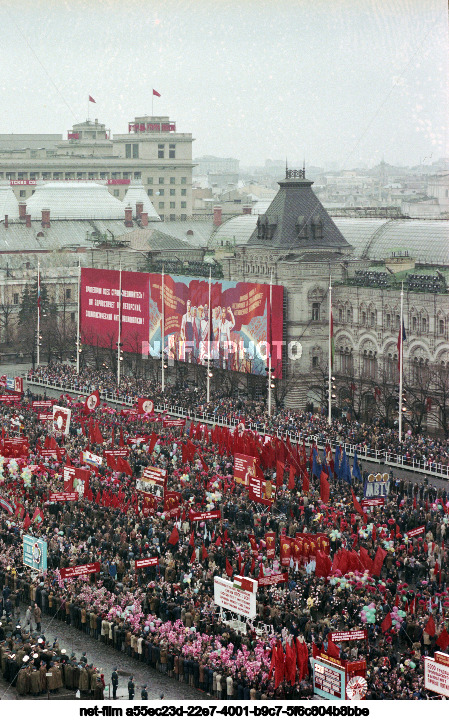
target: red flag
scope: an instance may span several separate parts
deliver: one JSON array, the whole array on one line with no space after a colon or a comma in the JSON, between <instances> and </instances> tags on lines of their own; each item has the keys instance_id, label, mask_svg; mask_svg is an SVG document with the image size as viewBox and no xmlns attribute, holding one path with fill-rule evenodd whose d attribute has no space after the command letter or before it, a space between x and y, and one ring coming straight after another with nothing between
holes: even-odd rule
<instances>
[{"instance_id":1,"label":"red flag","mask_svg":"<svg viewBox=\"0 0 449 721\"><path fill-rule=\"evenodd\" d=\"M23 527L25 532L26 532L31 524L31 521L28 512L27 512L23 523Z\"/></svg>"},{"instance_id":2,"label":"red flag","mask_svg":"<svg viewBox=\"0 0 449 721\"><path fill-rule=\"evenodd\" d=\"M281 684L284 679L285 669L285 659L282 645L279 641L276 649L275 672L275 690Z\"/></svg>"},{"instance_id":3,"label":"red flag","mask_svg":"<svg viewBox=\"0 0 449 721\"><path fill-rule=\"evenodd\" d=\"M381 629L384 634L391 628L392 624L391 614L389 612L384 619L381 624Z\"/></svg>"},{"instance_id":4,"label":"red flag","mask_svg":"<svg viewBox=\"0 0 449 721\"><path fill-rule=\"evenodd\" d=\"M149 414L153 413L154 409L154 402L147 398L139 398L138 401L138 413L141 414Z\"/></svg>"},{"instance_id":5,"label":"red flag","mask_svg":"<svg viewBox=\"0 0 449 721\"><path fill-rule=\"evenodd\" d=\"M303 493L307 493L309 492L310 484L310 479L307 470L303 470L302 475L302 487Z\"/></svg>"},{"instance_id":6,"label":"red flag","mask_svg":"<svg viewBox=\"0 0 449 721\"><path fill-rule=\"evenodd\" d=\"M436 631L435 624L434 620L432 615L430 615L424 630L427 633L432 637L435 636Z\"/></svg>"},{"instance_id":7,"label":"red flag","mask_svg":"<svg viewBox=\"0 0 449 721\"><path fill-rule=\"evenodd\" d=\"M119 447L124 447L125 443L124 442L123 431L121 425L120 428L120 434L119 443Z\"/></svg>"},{"instance_id":8,"label":"red flag","mask_svg":"<svg viewBox=\"0 0 449 721\"><path fill-rule=\"evenodd\" d=\"M375 558L373 564L372 570L371 574L380 577L381 571L385 557L387 556L387 552L380 547L378 547Z\"/></svg>"},{"instance_id":9,"label":"red flag","mask_svg":"<svg viewBox=\"0 0 449 721\"><path fill-rule=\"evenodd\" d=\"M218 547L222 545L222 540L220 536L217 536L217 538L215 542L216 547Z\"/></svg>"},{"instance_id":10,"label":"red flag","mask_svg":"<svg viewBox=\"0 0 449 721\"><path fill-rule=\"evenodd\" d=\"M293 685L295 684L296 676L296 654L295 647L290 646L287 640L286 644L285 667L285 677L288 682Z\"/></svg>"},{"instance_id":11,"label":"red flag","mask_svg":"<svg viewBox=\"0 0 449 721\"><path fill-rule=\"evenodd\" d=\"M177 527L175 526L172 531L170 536L168 540L168 543L172 545L176 545L178 543L179 539L179 533Z\"/></svg>"},{"instance_id":12,"label":"red flag","mask_svg":"<svg viewBox=\"0 0 449 721\"><path fill-rule=\"evenodd\" d=\"M443 628L443 630L438 637L436 643L441 649L443 653L449 644L449 635L445 628Z\"/></svg>"},{"instance_id":13,"label":"red flag","mask_svg":"<svg viewBox=\"0 0 449 721\"><path fill-rule=\"evenodd\" d=\"M192 529L189 542L189 546L193 546L195 545L194 538L194 533L193 529Z\"/></svg>"},{"instance_id":14,"label":"red flag","mask_svg":"<svg viewBox=\"0 0 449 721\"><path fill-rule=\"evenodd\" d=\"M94 429L94 442L98 444L103 444L104 440L99 427L98 423L96 423Z\"/></svg>"},{"instance_id":15,"label":"red flag","mask_svg":"<svg viewBox=\"0 0 449 721\"><path fill-rule=\"evenodd\" d=\"M284 463L278 460L276 464L276 486L281 486L283 483L284 467Z\"/></svg>"},{"instance_id":16,"label":"red flag","mask_svg":"<svg viewBox=\"0 0 449 721\"><path fill-rule=\"evenodd\" d=\"M373 525L372 532L372 539L373 543L375 543L377 538L376 527L377 526Z\"/></svg>"},{"instance_id":17,"label":"red flag","mask_svg":"<svg viewBox=\"0 0 449 721\"><path fill-rule=\"evenodd\" d=\"M334 658L339 658L340 656L340 650L332 640L328 641L327 653Z\"/></svg>"},{"instance_id":18,"label":"red flag","mask_svg":"<svg viewBox=\"0 0 449 721\"><path fill-rule=\"evenodd\" d=\"M100 402L100 397L99 392L97 389L96 391L92 393L87 397L84 405L85 411L93 411L99 406Z\"/></svg>"},{"instance_id":19,"label":"red flag","mask_svg":"<svg viewBox=\"0 0 449 721\"><path fill-rule=\"evenodd\" d=\"M231 564L227 558L226 559L226 572L229 577L232 577L234 572Z\"/></svg>"},{"instance_id":20,"label":"red flag","mask_svg":"<svg viewBox=\"0 0 449 721\"><path fill-rule=\"evenodd\" d=\"M154 432L152 432L149 443L148 454L151 455L157 442L158 438L157 434Z\"/></svg>"},{"instance_id":21,"label":"red flag","mask_svg":"<svg viewBox=\"0 0 449 721\"><path fill-rule=\"evenodd\" d=\"M317 658L320 652L318 648L314 642L312 642L312 654L313 658Z\"/></svg>"},{"instance_id":22,"label":"red flag","mask_svg":"<svg viewBox=\"0 0 449 721\"><path fill-rule=\"evenodd\" d=\"M296 638L297 663L298 669L298 676L300 681L304 679L308 674L308 650L305 642L300 643L299 638Z\"/></svg>"},{"instance_id":23,"label":"red flag","mask_svg":"<svg viewBox=\"0 0 449 721\"><path fill-rule=\"evenodd\" d=\"M290 467L289 474L288 489L292 491L295 487L295 477L294 468L291 464Z\"/></svg>"},{"instance_id":24,"label":"red flag","mask_svg":"<svg viewBox=\"0 0 449 721\"><path fill-rule=\"evenodd\" d=\"M190 561L191 565L192 564L196 562L196 553L195 549L193 549Z\"/></svg>"},{"instance_id":25,"label":"red flag","mask_svg":"<svg viewBox=\"0 0 449 721\"><path fill-rule=\"evenodd\" d=\"M125 458L118 456L116 460L116 465L117 469L119 472L123 472L128 475L132 475L132 471L131 467L129 463Z\"/></svg>"},{"instance_id":26,"label":"red flag","mask_svg":"<svg viewBox=\"0 0 449 721\"><path fill-rule=\"evenodd\" d=\"M328 503L329 499L330 492L328 480L328 475L321 470L320 481L320 497L324 504Z\"/></svg>"},{"instance_id":27,"label":"red flag","mask_svg":"<svg viewBox=\"0 0 449 721\"><path fill-rule=\"evenodd\" d=\"M202 547L202 559L203 561L207 559L208 557L207 549L206 548L203 542Z\"/></svg>"},{"instance_id":28,"label":"red flag","mask_svg":"<svg viewBox=\"0 0 449 721\"><path fill-rule=\"evenodd\" d=\"M153 96L161 97L161 94L157 91L154 89L153 90Z\"/></svg>"},{"instance_id":29,"label":"red flag","mask_svg":"<svg viewBox=\"0 0 449 721\"><path fill-rule=\"evenodd\" d=\"M354 493L354 491L352 487L351 490L353 502L354 507L357 513L363 517L364 521L364 523L367 523L367 516L364 512Z\"/></svg>"},{"instance_id":30,"label":"red flag","mask_svg":"<svg viewBox=\"0 0 449 721\"><path fill-rule=\"evenodd\" d=\"M96 102L90 94L89 97L89 102L96 103Z\"/></svg>"}]
</instances>

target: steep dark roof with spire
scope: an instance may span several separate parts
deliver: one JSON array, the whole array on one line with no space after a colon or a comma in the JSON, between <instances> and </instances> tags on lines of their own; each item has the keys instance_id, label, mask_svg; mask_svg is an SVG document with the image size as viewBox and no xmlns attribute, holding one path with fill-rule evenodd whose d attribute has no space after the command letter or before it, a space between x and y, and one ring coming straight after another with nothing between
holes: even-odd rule
<instances>
[{"instance_id":1,"label":"steep dark roof with spire","mask_svg":"<svg viewBox=\"0 0 449 721\"><path fill-rule=\"evenodd\" d=\"M350 252L352 247L346 240L311 189L313 182L306 179L304 170L286 170L286 179L279 182L280 189L264 215L259 216L257 225L248 242L248 246L260 246L283 249L293 252L300 251L316 251L320 249L335 252Z\"/></svg>"}]
</instances>

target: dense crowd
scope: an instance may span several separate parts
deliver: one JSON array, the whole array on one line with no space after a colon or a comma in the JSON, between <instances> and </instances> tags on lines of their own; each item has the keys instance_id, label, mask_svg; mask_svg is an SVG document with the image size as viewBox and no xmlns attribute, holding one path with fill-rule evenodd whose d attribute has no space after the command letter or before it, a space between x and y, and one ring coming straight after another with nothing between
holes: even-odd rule
<instances>
[{"instance_id":1,"label":"dense crowd","mask_svg":"<svg viewBox=\"0 0 449 721\"><path fill-rule=\"evenodd\" d=\"M267 432L301 432L304 437L317 436L320 440L364 446L369 451L384 451L402 456L405 463L422 462L449 465L449 439L432 437L424 434L405 434L400 444L397 429L385 427L374 419L371 424L345 418L334 419L330 428L325 414L315 414L278 408L268 417L266 402L234 397L225 397L218 393L211 393L210 403L206 404L206 394L204 390L190 386L167 385L163 393L160 385L151 380L126 376L122 377L118 390L116 376L108 370L85 369L78 376L75 368L68 363L37 367L31 374L45 381L74 387L85 394L99 388L102 393L112 395L117 393L130 402L136 401L138 397L147 396L155 402L170 402L191 410L197 410L222 416L228 420L234 419L258 422L266 428Z\"/></svg>"},{"instance_id":2,"label":"dense crowd","mask_svg":"<svg viewBox=\"0 0 449 721\"><path fill-rule=\"evenodd\" d=\"M164 427L160 420L100 405L91 415L80 401L62 396L60 404L72 407L70 434L63 438L54 433L58 446L52 457L44 451L56 445L47 438L47 424L39 422L30 396L13 408L0 407L4 436L18 432L29 440L29 455L0 462L0 496L11 504L14 513L0 512L0 581L17 599L40 609L174 678L224 699L306 698L312 694L310 658L317 649L328 650L328 632L367 628L367 641L338 643L340 660L366 660L369 699L426 698L430 695L423 687L423 656L447 645L445 615L449 607L447 553L444 544L449 517L447 492L431 485L392 478L385 504L364 514L358 503L363 496L363 481L354 477L351 484L332 476L333 459L328 459L330 497L324 501L320 480L312 472L312 457L301 450L302 472L288 473L290 449L284 444L285 475L276 478L278 462L266 462L267 454L259 453L263 473L276 487L276 497L271 507L250 501L247 488L234 482L232 444L239 435L260 450L263 440L245 431L229 433L226 442L204 427ZM258 586L256 617L242 630L214 605L214 576L266 577L287 570L288 581L279 585ZM63 465L80 466L85 448L100 456L120 446L128 451L128 471L115 471L105 462L90 470L90 480L78 502L50 502L49 493L63 490ZM149 464L167 470L167 490L181 494L179 519L170 518L161 502L147 513L135 483ZM280 566L280 539L305 532L326 534L331 555L325 572L318 569L318 556ZM48 541L48 573L36 574L23 565L21 535L25 530ZM58 569L99 561L102 569L94 576L63 580ZM126 379L122 391L156 398L157 389ZM222 518L191 523L188 511L219 510ZM80 388L86 393L103 382L94 374L79 379ZM47 369L47 379L75 379L70 369ZM276 533L276 559L267 558L265 533ZM14 603L2 594L3 622L14 619ZM158 557L158 564L135 572L135 559ZM304 415L304 422L317 431L322 419ZM283 653L293 650L296 661L292 668ZM101 430L101 442L91 434L93 423ZM409 538L406 533L423 525L422 534ZM374 571L379 549L383 552L379 569ZM186 402L186 392L172 398ZM230 410L228 401L213 401Z\"/></svg>"}]
</instances>

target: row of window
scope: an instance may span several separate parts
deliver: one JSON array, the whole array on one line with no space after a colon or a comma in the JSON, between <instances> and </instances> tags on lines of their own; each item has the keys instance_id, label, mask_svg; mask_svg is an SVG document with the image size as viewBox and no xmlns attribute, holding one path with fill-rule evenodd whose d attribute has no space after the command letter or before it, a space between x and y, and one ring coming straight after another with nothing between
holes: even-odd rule
<instances>
[{"instance_id":1,"label":"row of window","mask_svg":"<svg viewBox=\"0 0 449 721\"><path fill-rule=\"evenodd\" d=\"M148 193L149 196L153 196L153 194L159 195L160 196L164 196L165 194L165 189L163 188L161 189L160 189L154 193L153 189L148 189L147 193ZM169 189L169 194L170 196L174 196L176 195L176 191L173 187ZM187 194L187 190L185 189L181 189L181 196L186 196Z\"/></svg>"},{"instance_id":2,"label":"row of window","mask_svg":"<svg viewBox=\"0 0 449 721\"><path fill-rule=\"evenodd\" d=\"M163 202L159 202L158 207L160 209L164 209L165 207L165 201L161 201ZM175 209L176 207L176 203L172 201L169 205L170 209ZM180 204L181 208L183 208L183 209L187 207L187 205L186 201L182 201Z\"/></svg>"},{"instance_id":3,"label":"row of window","mask_svg":"<svg viewBox=\"0 0 449 721\"><path fill-rule=\"evenodd\" d=\"M166 144L162 143L163 144L158 144L158 159L163 159L166 157L170 159L176 159L176 144L172 143L168 144L168 155L166 156ZM125 157L135 159L139 158L139 143L125 143Z\"/></svg>"},{"instance_id":4,"label":"row of window","mask_svg":"<svg viewBox=\"0 0 449 721\"><path fill-rule=\"evenodd\" d=\"M20 301L20 294L18 293L13 293L13 300L12 304L15 305L19 305ZM66 288L65 291L65 298L69 301L72 297L70 288ZM70 314L73 316L72 320L74 320L74 313Z\"/></svg>"},{"instance_id":5,"label":"row of window","mask_svg":"<svg viewBox=\"0 0 449 721\"><path fill-rule=\"evenodd\" d=\"M6 178L6 180L85 180L131 179L138 180L142 180L142 175L141 171L126 171L122 172L96 171L81 172L67 171L68 172L57 171L51 172L47 171L39 172L18 172L16 177L16 172L0 172L0 179ZM187 184L187 176L180 177L180 182L183 186ZM159 177L158 180L159 185L165 184L165 177ZM147 177L147 185L153 185L153 177ZM176 177L170 177L169 182L172 185L176 184Z\"/></svg>"}]
</instances>

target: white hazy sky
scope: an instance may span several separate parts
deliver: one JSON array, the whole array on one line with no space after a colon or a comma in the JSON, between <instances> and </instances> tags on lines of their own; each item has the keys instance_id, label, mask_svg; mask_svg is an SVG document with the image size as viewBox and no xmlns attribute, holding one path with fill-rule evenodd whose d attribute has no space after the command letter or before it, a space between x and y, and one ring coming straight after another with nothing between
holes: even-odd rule
<instances>
[{"instance_id":1,"label":"white hazy sky","mask_svg":"<svg viewBox=\"0 0 449 721\"><path fill-rule=\"evenodd\" d=\"M332 161L347 167L376 164L383 157L392 164L417 164L448 156L448 0L200 0L0 0L2 91L0 133L65 133L74 122L86 120L88 93L97 101L90 108L90 118L97 117L116 133L123 133L135 115L151 114L152 87L163 96L154 102L154 113L169 115L181 132L193 132L195 157L205 154L237 157L243 165L262 165L266 158L305 158L308 164L320 165Z\"/></svg>"}]
</instances>

